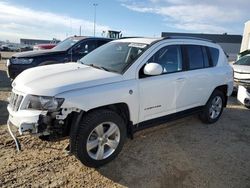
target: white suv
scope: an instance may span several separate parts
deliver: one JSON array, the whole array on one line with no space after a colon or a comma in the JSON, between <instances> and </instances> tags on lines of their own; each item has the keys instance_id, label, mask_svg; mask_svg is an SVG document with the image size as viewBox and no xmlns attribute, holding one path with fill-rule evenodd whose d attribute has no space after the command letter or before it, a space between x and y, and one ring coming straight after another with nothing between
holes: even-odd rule
<instances>
[{"instance_id":1,"label":"white suv","mask_svg":"<svg viewBox=\"0 0 250 188\"><path fill-rule=\"evenodd\" d=\"M233 72L221 47L214 43L200 39L176 37L169 37L165 38L127 38L113 41L95 50L76 63L61 64L38 67L26 70L14 80L12 93L8 107L9 115L8 126L13 125L19 129L20 134L27 131L40 136L47 136L51 138L69 136L70 140L70 150L84 165L95 167L102 165L115 158L122 149L126 136L132 136L134 132L146 127L168 121L188 114L199 113L201 120L206 123L213 123L217 121L227 103L227 96L231 95L233 88Z\"/></svg>"}]
</instances>

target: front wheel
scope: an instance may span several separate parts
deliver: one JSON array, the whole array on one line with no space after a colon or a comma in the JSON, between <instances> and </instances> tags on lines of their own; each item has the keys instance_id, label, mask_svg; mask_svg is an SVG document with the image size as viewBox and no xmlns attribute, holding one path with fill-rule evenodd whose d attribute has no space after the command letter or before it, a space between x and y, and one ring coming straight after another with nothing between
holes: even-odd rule
<instances>
[{"instance_id":1,"label":"front wheel","mask_svg":"<svg viewBox=\"0 0 250 188\"><path fill-rule=\"evenodd\" d=\"M122 148L126 137L126 129L124 121L118 114L113 111L107 110L97 110L85 115L82 119L79 126L79 130L77 131L76 138L70 138L75 140L71 146L71 150L82 163L87 166L92 167L98 167L107 163L114 159L118 155Z\"/></svg>"},{"instance_id":2,"label":"front wheel","mask_svg":"<svg viewBox=\"0 0 250 188\"><path fill-rule=\"evenodd\" d=\"M214 123L219 119L223 111L223 107L225 103L225 96L221 91L217 90L215 90L212 94L204 108L204 109L199 116L202 122L207 123L209 124Z\"/></svg>"}]
</instances>

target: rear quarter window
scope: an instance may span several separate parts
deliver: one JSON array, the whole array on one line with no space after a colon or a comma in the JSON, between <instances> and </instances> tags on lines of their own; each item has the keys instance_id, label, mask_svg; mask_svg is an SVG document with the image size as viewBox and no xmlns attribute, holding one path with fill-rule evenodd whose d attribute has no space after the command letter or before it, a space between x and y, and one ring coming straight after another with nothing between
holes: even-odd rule
<instances>
[{"instance_id":1,"label":"rear quarter window","mask_svg":"<svg viewBox=\"0 0 250 188\"><path fill-rule=\"evenodd\" d=\"M208 50L211 57L212 65L215 66L217 65L219 56L219 50L217 48L209 47L208 46Z\"/></svg>"}]
</instances>

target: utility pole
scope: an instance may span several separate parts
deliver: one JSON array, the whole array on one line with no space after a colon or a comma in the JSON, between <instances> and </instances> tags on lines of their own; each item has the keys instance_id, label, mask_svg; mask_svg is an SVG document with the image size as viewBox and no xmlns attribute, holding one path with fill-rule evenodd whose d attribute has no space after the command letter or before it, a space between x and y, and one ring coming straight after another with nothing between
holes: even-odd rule
<instances>
[{"instance_id":1,"label":"utility pole","mask_svg":"<svg viewBox=\"0 0 250 188\"><path fill-rule=\"evenodd\" d=\"M80 25L80 29L79 33L80 35L78 36L81 36L81 27Z\"/></svg>"},{"instance_id":2,"label":"utility pole","mask_svg":"<svg viewBox=\"0 0 250 188\"><path fill-rule=\"evenodd\" d=\"M99 5L96 3L93 4L94 8L94 36L95 38L96 30L96 7Z\"/></svg>"}]
</instances>

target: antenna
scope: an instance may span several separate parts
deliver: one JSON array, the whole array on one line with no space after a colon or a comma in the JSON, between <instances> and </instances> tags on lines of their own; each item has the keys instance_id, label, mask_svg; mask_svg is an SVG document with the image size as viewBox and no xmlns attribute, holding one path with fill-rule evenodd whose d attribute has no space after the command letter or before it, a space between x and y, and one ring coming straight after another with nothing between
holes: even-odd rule
<instances>
[{"instance_id":1,"label":"antenna","mask_svg":"<svg viewBox=\"0 0 250 188\"><path fill-rule=\"evenodd\" d=\"M94 36L95 38L96 30L96 7L99 5L96 3L93 4L94 8Z\"/></svg>"}]
</instances>

